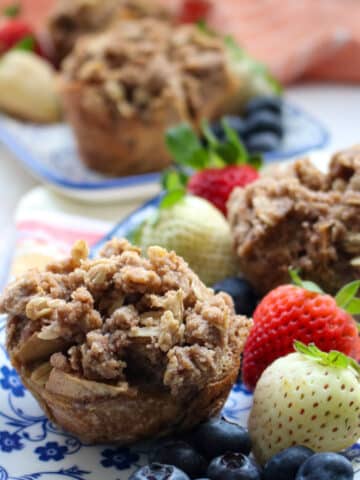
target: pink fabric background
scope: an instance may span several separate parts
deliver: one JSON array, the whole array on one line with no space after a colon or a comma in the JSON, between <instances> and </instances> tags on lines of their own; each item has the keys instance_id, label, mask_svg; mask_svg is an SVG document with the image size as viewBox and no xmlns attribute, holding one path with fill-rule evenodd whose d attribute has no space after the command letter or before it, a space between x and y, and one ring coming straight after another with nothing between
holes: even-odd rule
<instances>
[{"instance_id":1,"label":"pink fabric background","mask_svg":"<svg viewBox=\"0 0 360 480\"><path fill-rule=\"evenodd\" d=\"M319 79L360 82L360 0L212 0L213 7L209 23L220 30L233 34L241 44L247 48L249 52L269 65L274 74L283 82L289 83L303 77ZM56 0L21 0L25 16L40 28L43 20ZM161 0L165 5L177 8L182 0ZM8 5L17 0L0 0L0 6Z\"/></svg>"}]
</instances>

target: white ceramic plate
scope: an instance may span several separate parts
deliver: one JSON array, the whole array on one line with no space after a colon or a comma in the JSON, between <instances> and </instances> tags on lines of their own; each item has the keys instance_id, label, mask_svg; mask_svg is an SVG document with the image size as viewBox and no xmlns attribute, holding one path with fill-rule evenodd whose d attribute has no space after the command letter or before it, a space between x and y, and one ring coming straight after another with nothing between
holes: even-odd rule
<instances>
[{"instance_id":1,"label":"white ceramic plate","mask_svg":"<svg viewBox=\"0 0 360 480\"><path fill-rule=\"evenodd\" d=\"M119 199L127 199L137 197L140 189L143 195L149 197L159 192L159 173L155 173L133 176L113 178L106 177L91 170L84 166L78 155L75 143L70 127L65 124L42 126L23 123L5 116L0 116L0 139L24 166L31 173L41 181L69 197L93 202L108 201ZM329 136L325 128L315 119L300 109L286 102L284 109L284 116L285 134L281 146L278 151L265 155L266 160L270 161L290 158L302 154L311 150L323 148L328 142Z\"/></svg>"},{"instance_id":2,"label":"white ceramic plate","mask_svg":"<svg viewBox=\"0 0 360 480\"><path fill-rule=\"evenodd\" d=\"M137 445L130 448L123 448L112 445L95 446L85 445L71 435L59 430L45 417L31 394L25 390L10 363L4 346L5 334L5 322L2 316L0 327L0 480L54 480L58 479L89 480L111 479L116 480L127 480L132 471L147 462L147 453L149 446ZM234 386L223 412L225 417L246 426L247 417L251 407L252 397L241 384ZM356 476L356 480L360 480L360 443L345 453L352 459Z\"/></svg>"}]
</instances>

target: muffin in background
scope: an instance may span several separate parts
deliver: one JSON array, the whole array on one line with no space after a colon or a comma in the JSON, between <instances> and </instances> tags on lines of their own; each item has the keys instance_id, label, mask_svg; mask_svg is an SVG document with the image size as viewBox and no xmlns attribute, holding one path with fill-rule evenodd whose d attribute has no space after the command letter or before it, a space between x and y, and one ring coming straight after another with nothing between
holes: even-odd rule
<instances>
[{"instance_id":1,"label":"muffin in background","mask_svg":"<svg viewBox=\"0 0 360 480\"><path fill-rule=\"evenodd\" d=\"M112 175L130 175L160 170L169 165L171 160L164 141L164 133L170 127L181 122L190 122L197 127L203 117L212 120L222 115L240 88L241 79L231 74L223 40L203 32L196 26L173 27L167 22L148 18L135 21L119 22L104 33L88 36L79 40L73 52L64 62L61 84L61 90L65 111L76 136L81 157L90 168Z\"/></svg>"},{"instance_id":2,"label":"muffin in background","mask_svg":"<svg viewBox=\"0 0 360 480\"><path fill-rule=\"evenodd\" d=\"M85 34L100 32L106 29L114 22L119 20L136 19L150 17L166 19L170 18L167 10L159 5L153 0L149 1L145 0L57 0L55 7L51 13L48 20L47 29L52 46L54 60L58 64L71 52L74 47L77 40Z\"/></svg>"},{"instance_id":3,"label":"muffin in background","mask_svg":"<svg viewBox=\"0 0 360 480\"><path fill-rule=\"evenodd\" d=\"M316 283L326 292L334 294L347 284L360 278L360 146L354 146L333 155L330 161L328 173L322 173L307 159L299 159L287 168L277 170L272 177L265 176L242 189L234 189L228 204L228 215L235 251L238 257L239 269L260 294L265 294L276 287L289 281L289 268L298 269L303 277Z\"/></svg>"}]
</instances>

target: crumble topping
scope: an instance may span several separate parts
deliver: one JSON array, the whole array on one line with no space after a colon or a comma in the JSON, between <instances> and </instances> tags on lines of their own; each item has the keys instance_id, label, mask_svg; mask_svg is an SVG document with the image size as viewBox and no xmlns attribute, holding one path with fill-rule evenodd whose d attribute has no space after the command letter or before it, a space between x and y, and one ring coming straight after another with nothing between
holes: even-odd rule
<instances>
[{"instance_id":1,"label":"crumble topping","mask_svg":"<svg viewBox=\"0 0 360 480\"><path fill-rule=\"evenodd\" d=\"M55 348L48 357L51 367L86 379L113 384L142 385L147 384L170 390L173 395L183 397L222 377L233 361L233 357L241 352L251 321L235 314L232 300L224 293L214 294L213 290L206 288L181 257L158 247L150 247L146 258L141 255L141 251L124 240L111 240L103 249L99 258L89 259L85 242L76 242L70 258L50 265L43 271L31 270L8 286L0 302L1 311L8 314L7 346L13 357L21 363L21 352L29 342L37 341L55 343ZM26 357L27 364L39 360L35 351L32 358Z\"/></svg>"},{"instance_id":2,"label":"crumble topping","mask_svg":"<svg viewBox=\"0 0 360 480\"><path fill-rule=\"evenodd\" d=\"M284 171L277 171L274 178L266 176L243 189L237 189L233 192L228 205L228 217L232 230L233 240L239 260L239 268L259 292L265 293L278 285L289 282L288 267L299 268L303 277L315 281L327 292L334 293L347 283L360 277L360 147L357 146L335 154L331 160L328 174L321 173L308 159L299 160Z\"/></svg>"}]
</instances>

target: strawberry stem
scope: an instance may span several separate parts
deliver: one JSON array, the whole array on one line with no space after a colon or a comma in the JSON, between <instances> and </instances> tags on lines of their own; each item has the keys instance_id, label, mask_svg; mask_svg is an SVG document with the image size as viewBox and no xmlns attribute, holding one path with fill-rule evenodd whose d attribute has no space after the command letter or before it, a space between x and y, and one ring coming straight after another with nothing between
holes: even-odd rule
<instances>
[{"instance_id":1,"label":"strawberry stem","mask_svg":"<svg viewBox=\"0 0 360 480\"><path fill-rule=\"evenodd\" d=\"M188 176L184 172L179 169L169 169L163 173L161 182L164 189L165 193L160 203L160 209L170 208L181 200L186 194L186 188L188 181Z\"/></svg>"},{"instance_id":2,"label":"strawberry stem","mask_svg":"<svg viewBox=\"0 0 360 480\"><path fill-rule=\"evenodd\" d=\"M322 294L326 293L316 284L314 282L302 280L299 274L299 270L289 268L289 274L294 285L296 285L307 290L311 292Z\"/></svg>"},{"instance_id":3,"label":"strawberry stem","mask_svg":"<svg viewBox=\"0 0 360 480\"><path fill-rule=\"evenodd\" d=\"M294 343L294 350L316 361L322 365L327 366L344 369L349 368L349 367L355 370L357 374L360 374L360 366L354 359L349 357L343 353L335 350L331 350L331 351L327 353L320 350L313 342L308 345L296 340Z\"/></svg>"},{"instance_id":4,"label":"strawberry stem","mask_svg":"<svg viewBox=\"0 0 360 480\"><path fill-rule=\"evenodd\" d=\"M15 18L19 16L21 12L21 5L20 3L16 3L16 4L9 5L4 8L3 11L3 15L6 17L11 18Z\"/></svg>"},{"instance_id":5,"label":"strawberry stem","mask_svg":"<svg viewBox=\"0 0 360 480\"><path fill-rule=\"evenodd\" d=\"M338 306L344 310L352 315L360 314L360 298L356 297L358 293L360 286L360 279L355 281L351 282L346 285L339 291L335 297L336 302Z\"/></svg>"},{"instance_id":6,"label":"strawberry stem","mask_svg":"<svg viewBox=\"0 0 360 480\"><path fill-rule=\"evenodd\" d=\"M23 51L30 52L34 51L35 45L35 40L33 36L29 35L30 36L26 36L20 40L13 46L11 50L18 50Z\"/></svg>"}]
</instances>

